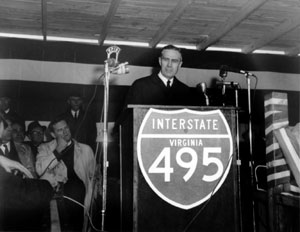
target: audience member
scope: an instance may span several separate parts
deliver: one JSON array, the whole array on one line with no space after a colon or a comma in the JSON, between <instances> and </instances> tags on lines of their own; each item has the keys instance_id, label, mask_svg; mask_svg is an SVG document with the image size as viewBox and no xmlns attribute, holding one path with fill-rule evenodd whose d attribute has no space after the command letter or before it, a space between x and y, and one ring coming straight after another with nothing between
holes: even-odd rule
<instances>
[{"instance_id":1,"label":"audience member","mask_svg":"<svg viewBox=\"0 0 300 232\"><path fill-rule=\"evenodd\" d=\"M67 111L60 115L58 116L66 119L68 124L71 131L72 137L77 141L82 143L87 144L93 148L95 147L96 139L96 120L94 119L92 114L90 114L84 110L83 106L84 102L84 100L82 96L79 92L74 92L69 95L69 97L67 101L68 107Z\"/></svg>"},{"instance_id":2,"label":"audience member","mask_svg":"<svg viewBox=\"0 0 300 232\"><path fill-rule=\"evenodd\" d=\"M0 197L1 201L0 206L0 231L39 231L43 228L40 220L43 216L39 217L43 211L49 207L49 203L53 195L53 189L50 183L46 180L30 179L31 173L22 165L18 162L10 159L1 154L0 155ZM0 112L0 142L2 143L3 134L9 125L2 114ZM13 175L17 171L30 178L25 178L20 175Z\"/></svg>"},{"instance_id":3,"label":"audience member","mask_svg":"<svg viewBox=\"0 0 300 232\"><path fill-rule=\"evenodd\" d=\"M29 139L29 141L26 141L26 145L27 143L31 148L34 158L35 160L38 153L38 146L44 142L45 134L46 127L41 125L38 121L32 121L28 126L27 132L27 136Z\"/></svg>"},{"instance_id":4,"label":"audience member","mask_svg":"<svg viewBox=\"0 0 300 232\"><path fill-rule=\"evenodd\" d=\"M36 163L36 167L37 173L41 176L50 176L54 182L60 185L59 193L65 197L57 200L62 231L81 231L83 227L84 217L86 212L81 206L66 198L67 197L76 201L85 206L88 211L91 200L92 190L92 179L95 167L95 161L93 152L90 146L78 142L74 139L72 139L72 135L66 120L61 117L59 117L50 123L49 127L51 134L55 139L49 142L40 145Z\"/></svg>"},{"instance_id":5,"label":"audience member","mask_svg":"<svg viewBox=\"0 0 300 232\"><path fill-rule=\"evenodd\" d=\"M14 143L12 141L12 120L6 117L6 119L7 127L4 129L0 138L0 154L3 155L8 158L14 160L18 162L20 162L19 156Z\"/></svg>"},{"instance_id":6,"label":"audience member","mask_svg":"<svg viewBox=\"0 0 300 232\"><path fill-rule=\"evenodd\" d=\"M1 96L0 99L0 109L4 115L5 116L9 118L13 121L24 121L24 119L16 112L11 108L11 98L7 96Z\"/></svg>"},{"instance_id":7,"label":"audience member","mask_svg":"<svg viewBox=\"0 0 300 232\"><path fill-rule=\"evenodd\" d=\"M30 146L24 143L25 135L25 125L22 123L17 121L12 123L12 140L14 143L16 150L18 154L18 157L20 161L31 173L34 177L36 177L35 166L35 159L32 153Z\"/></svg>"}]
</instances>

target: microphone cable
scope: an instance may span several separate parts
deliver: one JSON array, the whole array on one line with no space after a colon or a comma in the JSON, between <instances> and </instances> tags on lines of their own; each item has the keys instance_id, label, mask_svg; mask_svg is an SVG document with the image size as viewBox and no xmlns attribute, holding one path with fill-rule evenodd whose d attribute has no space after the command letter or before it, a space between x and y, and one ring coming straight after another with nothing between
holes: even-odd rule
<instances>
[{"instance_id":1,"label":"microphone cable","mask_svg":"<svg viewBox=\"0 0 300 232\"><path fill-rule=\"evenodd\" d=\"M104 231L97 228L96 227L93 223L90 215L87 209L86 213L89 220L91 227L92 225L93 230L95 230L97 232L104 232ZM87 208L81 203L75 200L70 197L63 195L62 197L80 206L85 209Z\"/></svg>"},{"instance_id":2,"label":"microphone cable","mask_svg":"<svg viewBox=\"0 0 300 232\"><path fill-rule=\"evenodd\" d=\"M93 94L89 101L85 110L85 112L83 117L79 124L79 125L74 135L74 138L76 138L79 131L83 123L87 116L88 111L91 105L91 104L95 98L96 97L96 93L98 88L98 84L96 84L94 89ZM106 73L102 73L98 78L97 80L100 80L105 74Z\"/></svg>"},{"instance_id":3,"label":"microphone cable","mask_svg":"<svg viewBox=\"0 0 300 232\"><path fill-rule=\"evenodd\" d=\"M215 192L218 185L223 178L229 165L229 163L230 165L233 157L233 154L231 154L226 165L226 168L223 170L225 170L222 175L219 179L217 183L211 193L209 198L202 207L188 223L185 227L183 231L183 232L187 232L188 231L190 227L194 222L197 218L203 211L207 206L211 200L213 195L214 195Z\"/></svg>"}]
</instances>

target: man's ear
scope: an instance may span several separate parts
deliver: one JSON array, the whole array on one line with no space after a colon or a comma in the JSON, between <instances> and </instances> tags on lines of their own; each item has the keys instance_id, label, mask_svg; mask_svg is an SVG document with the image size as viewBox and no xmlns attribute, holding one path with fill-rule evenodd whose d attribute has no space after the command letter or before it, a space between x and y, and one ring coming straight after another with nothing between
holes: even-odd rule
<instances>
[{"instance_id":1,"label":"man's ear","mask_svg":"<svg viewBox=\"0 0 300 232\"><path fill-rule=\"evenodd\" d=\"M54 138L56 138L55 134L52 132L50 132L50 135Z\"/></svg>"},{"instance_id":2,"label":"man's ear","mask_svg":"<svg viewBox=\"0 0 300 232\"><path fill-rule=\"evenodd\" d=\"M158 60L161 67L161 57L158 58Z\"/></svg>"},{"instance_id":3,"label":"man's ear","mask_svg":"<svg viewBox=\"0 0 300 232\"><path fill-rule=\"evenodd\" d=\"M183 61L180 61L179 67L180 69L183 63Z\"/></svg>"}]
</instances>

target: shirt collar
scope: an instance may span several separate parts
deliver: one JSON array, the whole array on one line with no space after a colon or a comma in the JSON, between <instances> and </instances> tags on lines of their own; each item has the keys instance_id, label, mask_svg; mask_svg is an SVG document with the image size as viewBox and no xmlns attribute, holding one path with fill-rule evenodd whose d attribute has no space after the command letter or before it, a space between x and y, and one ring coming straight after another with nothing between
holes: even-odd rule
<instances>
[{"instance_id":1,"label":"shirt collar","mask_svg":"<svg viewBox=\"0 0 300 232\"><path fill-rule=\"evenodd\" d=\"M5 150L4 145L8 146L7 147L9 152L11 150L10 143L11 142L9 142L1 144L1 148L4 153L4 148Z\"/></svg>"},{"instance_id":2,"label":"shirt collar","mask_svg":"<svg viewBox=\"0 0 300 232\"><path fill-rule=\"evenodd\" d=\"M174 79L174 77L170 79L167 78L163 76L161 72L159 72L158 77L162 80L166 87L167 85L167 81L171 80L170 81L170 86L172 86Z\"/></svg>"},{"instance_id":3,"label":"shirt collar","mask_svg":"<svg viewBox=\"0 0 300 232\"><path fill-rule=\"evenodd\" d=\"M77 117L79 114L79 110L75 111L73 110L71 110L71 114L72 114L74 118L76 112L77 112Z\"/></svg>"}]
</instances>

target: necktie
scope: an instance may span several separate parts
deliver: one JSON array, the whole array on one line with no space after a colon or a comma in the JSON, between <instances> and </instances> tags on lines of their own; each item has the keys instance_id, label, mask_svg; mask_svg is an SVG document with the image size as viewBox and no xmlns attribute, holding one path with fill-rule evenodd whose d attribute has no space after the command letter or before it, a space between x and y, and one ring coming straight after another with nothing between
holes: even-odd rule
<instances>
[{"instance_id":1,"label":"necktie","mask_svg":"<svg viewBox=\"0 0 300 232\"><path fill-rule=\"evenodd\" d=\"M74 119L76 119L77 121L78 115L78 111L75 111L74 114Z\"/></svg>"},{"instance_id":2,"label":"necktie","mask_svg":"<svg viewBox=\"0 0 300 232\"><path fill-rule=\"evenodd\" d=\"M171 88L171 81L169 79L167 82L167 87L168 89Z\"/></svg>"}]
</instances>

